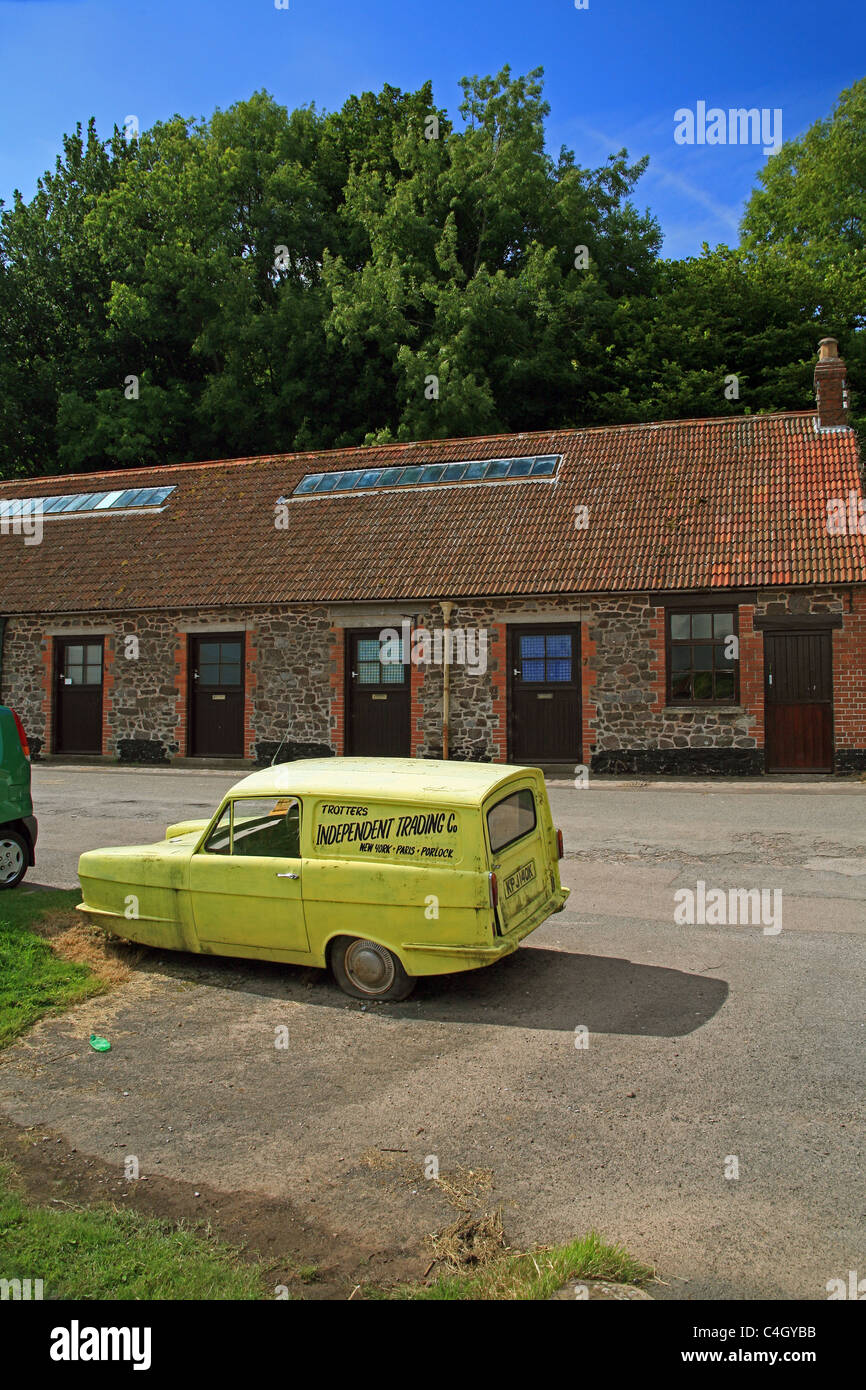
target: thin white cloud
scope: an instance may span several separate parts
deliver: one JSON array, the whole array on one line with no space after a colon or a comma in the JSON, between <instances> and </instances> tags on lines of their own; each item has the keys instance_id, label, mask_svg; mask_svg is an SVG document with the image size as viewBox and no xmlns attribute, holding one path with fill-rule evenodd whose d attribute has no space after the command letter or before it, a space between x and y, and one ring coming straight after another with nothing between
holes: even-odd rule
<instances>
[{"instance_id":1,"label":"thin white cloud","mask_svg":"<svg viewBox=\"0 0 866 1390\"><path fill-rule=\"evenodd\" d=\"M656 159L652 157L646 177L654 176L663 182L671 185L713 214L719 220L738 233L741 214L728 205L719 202L697 185L682 176L664 168Z\"/></svg>"},{"instance_id":2,"label":"thin white cloud","mask_svg":"<svg viewBox=\"0 0 866 1390\"><path fill-rule=\"evenodd\" d=\"M739 232L741 211L718 201L697 184L666 167L652 154L645 178L654 178L673 187L709 212L720 222L735 232ZM609 153L631 145L628 140L618 139L581 122L575 122L581 131L593 139Z\"/></svg>"}]
</instances>

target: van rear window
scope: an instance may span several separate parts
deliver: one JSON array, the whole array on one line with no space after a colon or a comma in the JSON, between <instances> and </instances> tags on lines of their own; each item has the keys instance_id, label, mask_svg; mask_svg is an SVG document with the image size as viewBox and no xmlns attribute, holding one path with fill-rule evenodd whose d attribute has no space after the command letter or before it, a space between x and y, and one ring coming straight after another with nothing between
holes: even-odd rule
<instances>
[{"instance_id":1,"label":"van rear window","mask_svg":"<svg viewBox=\"0 0 866 1390\"><path fill-rule=\"evenodd\" d=\"M533 830L536 825L535 801L532 792L526 788L513 793L495 805L487 814L488 832L492 851L496 853Z\"/></svg>"}]
</instances>

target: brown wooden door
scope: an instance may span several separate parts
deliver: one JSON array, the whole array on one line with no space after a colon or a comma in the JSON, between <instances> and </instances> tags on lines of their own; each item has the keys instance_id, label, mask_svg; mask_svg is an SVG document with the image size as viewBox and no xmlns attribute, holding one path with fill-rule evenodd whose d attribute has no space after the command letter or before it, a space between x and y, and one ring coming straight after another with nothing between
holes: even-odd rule
<instances>
[{"instance_id":1,"label":"brown wooden door","mask_svg":"<svg viewBox=\"0 0 866 1390\"><path fill-rule=\"evenodd\" d=\"M56 700L55 729L55 751L59 753L77 753L102 754L102 740L103 637L82 636L57 639L55 646Z\"/></svg>"},{"instance_id":2,"label":"brown wooden door","mask_svg":"<svg viewBox=\"0 0 866 1390\"><path fill-rule=\"evenodd\" d=\"M765 632L765 714L767 771L831 771L833 759L832 704L832 653L831 634L829 630Z\"/></svg>"},{"instance_id":3,"label":"brown wooden door","mask_svg":"<svg viewBox=\"0 0 866 1390\"><path fill-rule=\"evenodd\" d=\"M510 659L511 761L516 763L539 764L558 762L580 763L581 754L580 705L580 654L579 625L550 626L517 626L510 630Z\"/></svg>"},{"instance_id":4,"label":"brown wooden door","mask_svg":"<svg viewBox=\"0 0 866 1390\"><path fill-rule=\"evenodd\" d=\"M244 662L245 640L242 634L201 634L190 638L190 715L191 735L190 746L192 756L243 757L244 699Z\"/></svg>"},{"instance_id":5,"label":"brown wooden door","mask_svg":"<svg viewBox=\"0 0 866 1390\"><path fill-rule=\"evenodd\" d=\"M380 661L381 645L378 629L347 632L347 753L357 756L409 757L411 749L410 691L410 669L408 665Z\"/></svg>"}]
</instances>

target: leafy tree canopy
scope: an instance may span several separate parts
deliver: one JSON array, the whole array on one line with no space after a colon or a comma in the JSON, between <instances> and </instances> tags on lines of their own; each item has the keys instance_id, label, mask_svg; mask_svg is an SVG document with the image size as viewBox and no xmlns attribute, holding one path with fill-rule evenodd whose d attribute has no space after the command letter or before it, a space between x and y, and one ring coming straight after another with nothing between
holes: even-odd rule
<instances>
[{"instance_id":1,"label":"leafy tree canopy","mask_svg":"<svg viewBox=\"0 0 866 1390\"><path fill-rule=\"evenodd\" d=\"M92 122L64 139L62 154L28 203L18 194L0 214L0 475L10 477L417 438L803 407L809 402L817 339L828 332L839 338L855 384L866 379L866 79L841 95L836 111L769 159L744 214L741 243L680 261L663 260L658 222L634 200L646 163L618 150L598 169L581 168L567 148L554 157L546 150L542 72L515 78L507 67L496 76L463 78L458 122L436 105L430 83L409 94L392 87L350 98L338 112L288 111L263 91L202 122L176 116L127 141L118 129L101 141Z\"/></svg>"}]
</instances>

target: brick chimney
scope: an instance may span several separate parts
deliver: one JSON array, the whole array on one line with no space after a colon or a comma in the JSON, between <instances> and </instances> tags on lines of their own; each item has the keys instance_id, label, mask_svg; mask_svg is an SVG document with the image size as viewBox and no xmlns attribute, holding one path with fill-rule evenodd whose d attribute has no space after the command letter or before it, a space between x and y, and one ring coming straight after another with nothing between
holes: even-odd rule
<instances>
[{"instance_id":1,"label":"brick chimney","mask_svg":"<svg viewBox=\"0 0 866 1390\"><path fill-rule=\"evenodd\" d=\"M847 426L848 399L845 362L838 354L838 344L836 338L826 337L819 342L819 357L814 374L814 383L817 400L817 427L821 429Z\"/></svg>"}]
</instances>

